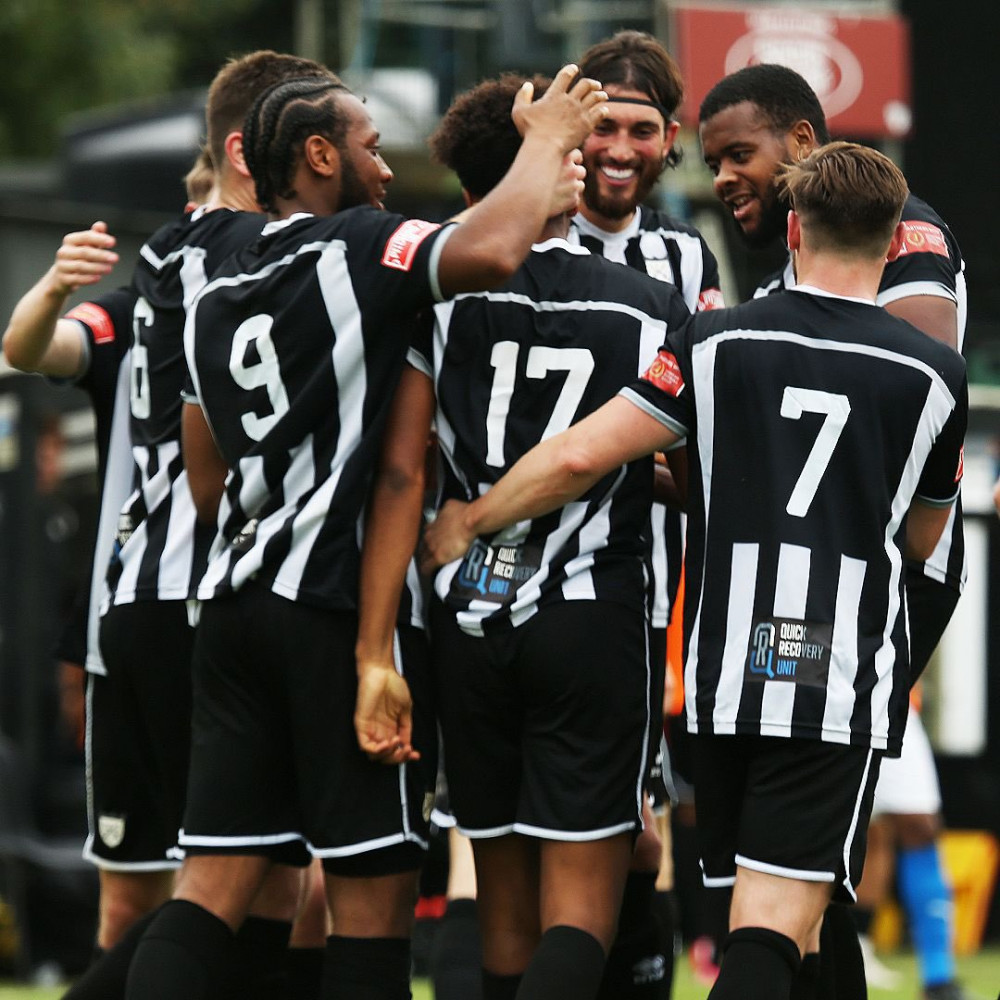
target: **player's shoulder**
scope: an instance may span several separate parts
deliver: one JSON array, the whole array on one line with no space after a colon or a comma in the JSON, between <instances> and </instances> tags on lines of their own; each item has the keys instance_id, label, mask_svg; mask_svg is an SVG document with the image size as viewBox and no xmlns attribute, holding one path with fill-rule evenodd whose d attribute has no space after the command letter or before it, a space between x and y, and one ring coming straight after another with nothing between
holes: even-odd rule
<instances>
[{"instance_id":1,"label":"player's shoulder","mask_svg":"<svg viewBox=\"0 0 1000 1000\"><path fill-rule=\"evenodd\" d=\"M897 259L916 253L930 253L950 258L959 266L961 262L961 253L957 240L944 220L928 203L911 193L905 201L901 215L901 223L903 227L903 243Z\"/></svg>"}]
</instances>

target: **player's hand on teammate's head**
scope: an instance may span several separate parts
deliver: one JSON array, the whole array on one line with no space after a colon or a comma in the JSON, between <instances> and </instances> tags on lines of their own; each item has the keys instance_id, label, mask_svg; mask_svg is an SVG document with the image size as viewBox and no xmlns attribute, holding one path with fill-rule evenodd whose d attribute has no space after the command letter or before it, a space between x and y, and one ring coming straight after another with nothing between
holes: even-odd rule
<instances>
[{"instance_id":1,"label":"player's hand on teammate's head","mask_svg":"<svg viewBox=\"0 0 1000 1000\"><path fill-rule=\"evenodd\" d=\"M566 213L572 215L577 212L583 195L586 172L582 164L582 152L578 149L574 149L564 157L563 166L559 180L553 192L549 218Z\"/></svg>"},{"instance_id":2,"label":"player's hand on teammate's head","mask_svg":"<svg viewBox=\"0 0 1000 1000\"><path fill-rule=\"evenodd\" d=\"M356 734L360 749L374 761L387 764L396 764L419 760L421 755L412 747L412 698L406 681L391 664L387 667L367 667L359 663L358 688L354 719Z\"/></svg>"},{"instance_id":3,"label":"player's hand on teammate's head","mask_svg":"<svg viewBox=\"0 0 1000 1000\"><path fill-rule=\"evenodd\" d=\"M422 573L428 573L439 567L465 555L474 538L466 528L464 518L465 511L469 505L457 500L449 500L438 510L434 519L425 527L419 553L419 568Z\"/></svg>"},{"instance_id":4,"label":"player's hand on teammate's head","mask_svg":"<svg viewBox=\"0 0 1000 1000\"><path fill-rule=\"evenodd\" d=\"M607 96L598 81L579 76L579 68L571 64L561 69L540 99L533 101L534 85L527 81L515 97L512 113L513 119L522 136L538 133L558 143L564 154L581 144L608 112Z\"/></svg>"},{"instance_id":5,"label":"player's hand on teammate's head","mask_svg":"<svg viewBox=\"0 0 1000 1000\"><path fill-rule=\"evenodd\" d=\"M97 220L88 230L70 233L65 236L57 253L51 273L59 291L68 294L84 286L94 284L110 273L119 258L113 249L117 240L108 232L106 223Z\"/></svg>"}]
</instances>

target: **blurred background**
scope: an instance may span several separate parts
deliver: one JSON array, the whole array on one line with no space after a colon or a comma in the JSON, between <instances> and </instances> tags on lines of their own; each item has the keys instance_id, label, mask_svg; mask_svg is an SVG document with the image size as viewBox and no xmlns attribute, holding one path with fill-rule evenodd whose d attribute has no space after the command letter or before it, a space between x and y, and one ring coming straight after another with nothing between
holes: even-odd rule
<instances>
[{"instance_id":1,"label":"blurred background","mask_svg":"<svg viewBox=\"0 0 1000 1000\"><path fill-rule=\"evenodd\" d=\"M936 208L960 242L968 268L969 316L966 349L973 392L964 491L970 584L925 682L924 705L940 771L963 948L1000 937L1000 907L994 889L1000 822L1000 529L989 493L1000 469L1000 223L995 188L1000 159L995 84L988 71L1000 23L1000 4L947 4L937 0L812 0L808 3L644 0L213 0L5 0L0 6L0 49L5 55L0 101L0 316L7 318L17 300L49 266L63 234L103 218L118 237L123 283L143 239L185 205L182 178L200 149L205 87L225 58L259 48L293 51L324 61L367 99L396 178L389 191L390 209L439 220L461 206L456 182L429 162L425 139L456 93L501 70L553 72L592 43L624 27L652 31L678 59L687 85L680 140L685 160L664 176L654 196L669 212L698 226L718 258L727 303L743 300L784 254L747 251L713 196L694 128L700 99L720 77L749 62L782 62L802 72L822 98L833 134L880 147L904 169L913 191ZM74 869L62 848L77 852L86 828L82 752L82 676L56 659L55 640L82 580L96 516L93 419L82 393L6 369L0 360L0 874L0 963L35 967L50 959L69 971L87 959L94 872ZM68 911L85 914L80 939L62 929L51 942L30 913L54 893ZM890 913L882 934L894 934ZM25 860L26 839L37 853Z\"/></svg>"}]
</instances>

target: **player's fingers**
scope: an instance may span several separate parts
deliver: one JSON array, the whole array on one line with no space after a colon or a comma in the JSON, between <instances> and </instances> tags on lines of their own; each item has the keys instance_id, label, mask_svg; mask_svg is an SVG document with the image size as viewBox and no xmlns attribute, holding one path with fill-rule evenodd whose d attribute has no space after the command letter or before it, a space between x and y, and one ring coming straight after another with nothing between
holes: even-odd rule
<instances>
[{"instance_id":1,"label":"player's fingers","mask_svg":"<svg viewBox=\"0 0 1000 1000\"><path fill-rule=\"evenodd\" d=\"M579 69L576 64L570 63L562 67L555 76L547 92L553 93L568 92L572 83L577 77L579 73Z\"/></svg>"},{"instance_id":2,"label":"player's fingers","mask_svg":"<svg viewBox=\"0 0 1000 1000\"><path fill-rule=\"evenodd\" d=\"M530 81L526 81L515 95L514 104L512 110L512 114L516 114L519 109L529 106L533 102L534 94L534 84Z\"/></svg>"}]
</instances>

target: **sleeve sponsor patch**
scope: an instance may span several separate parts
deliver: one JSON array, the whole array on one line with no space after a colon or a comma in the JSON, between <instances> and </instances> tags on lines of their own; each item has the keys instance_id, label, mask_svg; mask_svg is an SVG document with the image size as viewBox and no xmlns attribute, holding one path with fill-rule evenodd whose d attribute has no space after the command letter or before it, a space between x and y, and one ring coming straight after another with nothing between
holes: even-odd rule
<instances>
[{"instance_id":1,"label":"sleeve sponsor patch","mask_svg":"<svg viewBox=\"0 0 1000 1000\"><path fill-rule=\"evenodd\" d=\"M719 288L708 288L702 290L698 300L697 307L697 312L725 308L724 296Z\"/></svg>"},{"instance_id":2,"label":"sleeve sponsor patch","mask_svg":"<svg viewBox=\"0 0 1000 1000\"><path fill-rule=\"evenodd\" d=\"M381 260L383 266L405 271L410 271L418 247L429 234L441 228L439 224L426 222L421 220L412 219L404 222L395 230L386 243Z\"/></svg>"},{"instance_id":3,"label":"sleeve sponsor patch","mask_svg":"<svg viewBox=\"0 0 1000 1000\"><path fill-rule=\"evenodd\" d=\"M961 482L964 474L964 443L959 451L959 458L954 480L955 484Z\"/></svg>"},{"instance_id":4,"label":"sleeve sponsor patch","mask_svg":"<svg viewBox=\"0 0 1000 1000\"><path fill-rule=\"evenodd\" d=\"M903 240L897 255L889 260L895 260L912 253L927 252L933 253L949 258L949 253L947 241L943 232L939 227L931 223L916 221L903 221Z\"/></svg>"},{"instance_id":5,"label":"sleeve sponsor patch","mask_svg":"<svg viewBox=\"0 0 1000 1000\"><path fill-rule=\"evenodd\" d=\"M110 314L103 308L93 303L81 303L66 313L64 318L77 320L86 325L91 331L96 344L103 344L113 342L115 338L115 326Z\"/></svg>"},{"instance_id":6,"label":"sleeve sponsor patch","mask_svg":"<svg viewBox=\"0 0 1000 1000\"><path fill-rule=\"evenodd\" d=\"M675 355L662 347L653 362L641 378L674 398L678 397L684 388L684 382Z\"/></svg>"}]
</instances>

